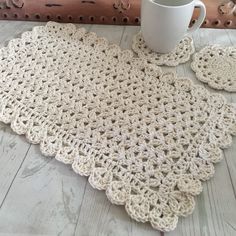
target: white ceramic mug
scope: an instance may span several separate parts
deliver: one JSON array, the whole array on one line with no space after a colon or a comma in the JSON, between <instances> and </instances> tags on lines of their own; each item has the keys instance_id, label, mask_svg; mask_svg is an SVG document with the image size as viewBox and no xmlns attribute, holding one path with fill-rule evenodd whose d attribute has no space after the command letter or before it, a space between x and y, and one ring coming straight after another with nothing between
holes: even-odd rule
<instances>
[{"instance_id":1,"label":"white ceramic mug","mask_svg":"<svg viewBox=\"0 0 236 236\"><path fill-rule=\"evenodd\" d=\"M186 34L193 32L200 27L204 20L206 15L206 9L204 4L199 0L142 0L141 11L141 29L143 37L148 47L157 52L162 53L167 53L173 50L175 47ZM189 29L189 24L191 20L195 6L200 8L200 14L198 19L193 26Z\"/></svg>"}]
</instances>

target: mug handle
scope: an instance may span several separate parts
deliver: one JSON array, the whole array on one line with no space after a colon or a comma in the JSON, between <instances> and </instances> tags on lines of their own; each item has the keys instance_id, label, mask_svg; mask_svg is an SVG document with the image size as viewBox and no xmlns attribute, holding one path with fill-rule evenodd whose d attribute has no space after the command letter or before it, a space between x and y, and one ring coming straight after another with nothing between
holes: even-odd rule
<instances>
[{"instance_id":1,"label":"mug handle","mask_svg":"<svg viewBox=\"0 0 236 236\"><path fill-rule=\"evenodd\" d=\"M199 7L200 9L200 13L199 18L198 18L196 23L194 23L194 25L190 28L188 29L187 33L192 33L198 29L202 24L206 16L206 8L203 2L199 0L195 0L194 5L194 7Z\"/></svg>"}]
</instances>

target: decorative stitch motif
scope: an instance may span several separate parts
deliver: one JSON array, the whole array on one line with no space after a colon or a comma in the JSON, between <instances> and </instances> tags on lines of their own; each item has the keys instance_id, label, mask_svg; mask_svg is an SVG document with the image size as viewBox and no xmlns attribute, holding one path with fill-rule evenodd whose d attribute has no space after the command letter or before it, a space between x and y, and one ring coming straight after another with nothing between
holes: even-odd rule
<instances>
[{"instance_id":1,"label":"decorative stitch motif","mask_svg":"<svg viewBox=\"0 0 236 236\"><path fill-rule=\"evenodd\" d=\"M196 77L203 82L208 84L211 88L225 90L229 92L236 92L236 47L224 47L216 45L212 46L208 46L204 48L193 56L193 61L191 65L192 69L196 72Z\"/></svg>"},{"instance_id":2,"label":"decorative stitch motif","mask_svg":"<svg viewBox=\"0 0 236 236\"><path fill-rule=\"evenodd\" d=\"M12 129L19 134L25 134L30 143L39 144L43 154L47 156L55 156L56 159L72 166L75 172L88 177L90 183L95 189L105 190L108 198L114 204L123 205L130 216L140 222L150 222L153 227L162 231L169 231L175 228L179 217L191 214L194 208L194 196L202 191L201 181L207 180L214 175L214 164L222 159L222 150L231 144L231 135L236 135L236 112L234 107L226 102L223 96L212 94L202 87L194 85L189 79L177 78L173 73L163 73L159 67L148 64L141 58L135 58L129 50L122 51L117 45L109 45L106 39L97 37L95 33L88 33L82 28L77 29L74 25L49 22L46 26L35 27L32 32L24 32L21 39L11 40L8 46L0 50L0 120L11 125Z\"/></svg>"},{"instance_id":3,"label":"decorative stitch motif","mask_svg":"<svg viewBox=\"0 0 236 236\"><path fill-rule=\"evenodd\" d=\"M222 4L218 7L219 13L223 15L228 15L232 14L236 15L236 0L229 0L229 1Z\"/></svg>"},{"instance_id":4,"label":"decorative stitch motif","mask_svg":"<svg viewBox=\"0 0 236 236\"><path fill-rule=\"evenodd\" d=\"M164 54L157 53L148 48L148 46L146 45L141 33L140 31L138 34L134 36L133 41L132 48L134 52L138 54L139 57L144 59L148 61L148 62L152 64L159 65L176 66L182 63L188 62L191 56L194 52L195 51L193 43L192 38L188 37L185 37L176 47L174 51L170 53Z\"/></svg>"}]
</instances>

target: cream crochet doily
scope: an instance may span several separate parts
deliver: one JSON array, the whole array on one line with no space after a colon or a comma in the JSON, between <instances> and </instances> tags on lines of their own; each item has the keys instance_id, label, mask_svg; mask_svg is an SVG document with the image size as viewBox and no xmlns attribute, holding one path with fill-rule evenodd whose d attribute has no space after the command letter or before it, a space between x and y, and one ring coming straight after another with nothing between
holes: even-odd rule
<instances>
[{"instance_id":1,"label":"cream crochet doily","mask_svg":"<svg viewBox=\"0 0 236 236\"><path fill-rule=\"evenodd\" d=\"M202 191L202 182L214 175L214 163L222 160L222 150L231 144L231 135L236 133L236 115L235 108L226 102L223 96L208 93L203 87L193 85L190 80L176 77L173 73L162 73L159 67L153 66L138 58L134 58L130 50L123 51L116 45L109 45L106 39L97 37L95 33L86 33L84 28L77 29L72 23L64 25L50 22L45 26L35 27L32 32L23 33L22 38L11 40L8 46L0 50L0 120L11 125L12 129L19 134L25 134L30 143L39 144L43 154L47 156L55 156L56 159L72 166L75 172L89 177L90 184L96 189L105 190L108 198L112 203L125 206L127 213L134 219L141 222L150 222L154 228L164 231L172 230L176 227L179 216L186 216L192 213L195 204L194 197Z\"/></svg>"},{"instance_id":2,"label":"cream crochet doily","mask_svg":"<svg viewBox=\"0 0 236 236\"><path fill-rule=\"evenodd\" d=\"M212 46L208 46L204 48L193 56L193 61L191 65L192 69L196 72L196 77L201 81L208 84L211 87L215 89L225 90L229 92L236 92L236 47L224 47L216 45Z\"/></svg>"},{"instance_id":3,"label":"cream crochet doily","mask_svg":"<svg viewBox=\"0 0 236 236\"><path fill-rule=\"evenodd\" d=\"M138 34L133 37L132 50L141 58L152 64L158 65L175 66L176 66L182 63L189 61L191 56L194 52L195 51L192 38L188 37L185 37L176 47L173 52L165 54L163 54L157 53L148 48L148 46L146 45L141 33L140 31Z\"/></svg>"}]
</instances>

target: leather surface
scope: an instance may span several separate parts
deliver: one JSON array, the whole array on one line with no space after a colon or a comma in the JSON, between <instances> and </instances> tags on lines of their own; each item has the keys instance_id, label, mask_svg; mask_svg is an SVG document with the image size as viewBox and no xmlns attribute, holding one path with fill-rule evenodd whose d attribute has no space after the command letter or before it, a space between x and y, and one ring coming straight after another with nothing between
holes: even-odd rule
<instances>
[{"instance_id":1,"label":"leather surface","mask_svg":"<svg viewBox=\"0 0 236 236\"><path fill-rule=\"evenodd\" d=\"M61 22L93 23L100 24L115 24L138 25L140 24L140 0L59 0L37 0L39 1L31 0L0 0L0 19L15 20L47 21L51 20ZM207 8L207 17L202 27L223 28L236 28L236 0L203 0ZM192 20L192 24L196 19L199 11L196 9Z\"/></svg>"}]
</instances>

